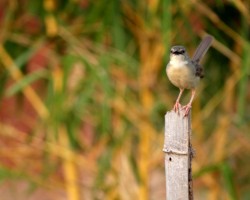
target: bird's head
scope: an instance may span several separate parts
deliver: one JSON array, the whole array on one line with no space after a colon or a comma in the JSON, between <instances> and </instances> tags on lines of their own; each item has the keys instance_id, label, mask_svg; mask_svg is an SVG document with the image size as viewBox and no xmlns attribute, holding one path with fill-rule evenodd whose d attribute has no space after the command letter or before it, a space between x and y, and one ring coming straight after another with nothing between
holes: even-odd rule
<instances>
[{"instance_id":1,"label":"bird's head","mask_svg":"<svg viewBox=\"0 0 250 200\"><path fill-rule=\"evenodd\" d=\"M185 60L187 56L186 50L185 47L181 46L173 46L170 51L170 58L172 59L181 60Z\"/></svg>"}]
</instances>

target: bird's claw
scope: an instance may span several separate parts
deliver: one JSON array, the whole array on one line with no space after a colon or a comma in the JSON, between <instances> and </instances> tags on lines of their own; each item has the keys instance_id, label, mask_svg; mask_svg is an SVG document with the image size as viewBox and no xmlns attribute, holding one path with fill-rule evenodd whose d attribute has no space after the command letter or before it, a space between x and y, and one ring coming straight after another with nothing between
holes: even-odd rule
<instances>
[{"instance_id":1,"label":"bird's claw","mask_svg":"<svg viewBox=\"0 0 250 200\"><path fill-rule=\"evenodd\" d=\"M178 112L181 107L182 107L180 103L178 102L176 102L173 108L174 111L177 112Z\"/></svg>"},{"instance_id":2,"label":"bird's claw","mask_svg":"<svg viewBox=\"0 0 250 200\"><path fill-rule=\"evenodd\" d=\"M185 110L183 118L184 117L188 116L190 110L192 106L190 104L186 104L188 105L182 107L182 110Z\"/></svg>"}]
</instances>

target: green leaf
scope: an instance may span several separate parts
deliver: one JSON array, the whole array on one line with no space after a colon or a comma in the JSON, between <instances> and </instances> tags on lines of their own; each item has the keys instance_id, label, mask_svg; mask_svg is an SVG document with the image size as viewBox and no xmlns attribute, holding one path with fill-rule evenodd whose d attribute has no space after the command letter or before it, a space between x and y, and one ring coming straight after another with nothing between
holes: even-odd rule
<instances>
[{"instance_id":1,"label":"green leaf","mask_svg":"<svg viewBox=\"0 0 250 200\"><path fill-rule=\"evenodd\" d=\"M23 77L24 78L14 84L9 88L8 88L6 92L6 96L9 97L14 95L19 92L21 92L24 88L37 80L41 78L46 78L47 76L48 71L43 69L39 70L38 70L31 74L29 74Z\"/></svg>"}]
</instances>

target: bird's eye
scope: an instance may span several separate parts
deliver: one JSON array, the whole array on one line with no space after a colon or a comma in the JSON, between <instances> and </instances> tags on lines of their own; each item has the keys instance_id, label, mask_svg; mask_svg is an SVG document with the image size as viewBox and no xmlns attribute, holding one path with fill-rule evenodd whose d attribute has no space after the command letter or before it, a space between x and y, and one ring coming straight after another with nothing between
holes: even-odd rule
<instances>
[{"instance_id":1,"label":"bird's eye","mask_svg":"<svg viewBox=\"0 0 250 200\"><path fill-rule=\"evenodd\" d=\"M181 50L181 52L179 53L184 54L185 52L185 50Z\"/></svg>"}]
</instances>

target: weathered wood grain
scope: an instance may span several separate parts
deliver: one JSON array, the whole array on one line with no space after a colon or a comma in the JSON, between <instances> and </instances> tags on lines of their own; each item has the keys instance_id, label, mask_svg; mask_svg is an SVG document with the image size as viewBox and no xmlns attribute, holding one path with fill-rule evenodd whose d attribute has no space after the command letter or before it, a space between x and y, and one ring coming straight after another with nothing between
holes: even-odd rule
<instances>
[{"instance_id":1,"label":"weathered wood grain","mask_svg":"<svg viewBox=\"0 0 250 200\"><path fill-rule=\"evenodd\" d=\"M191 120L190 113L187 117L183 117L184 113L180 110L178 114L172 111L165 114L165 135L164 146L163 150L165 153L165 160L166 182L166 200L189 200L193 199L192 184L191 166L192 150L190 141L191 133Z\"/></svg>"}]
</instances>

